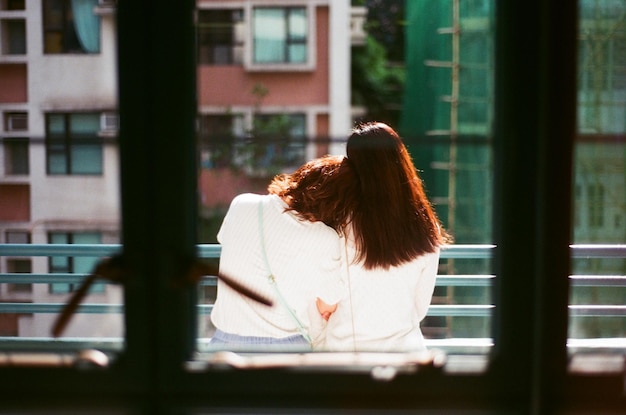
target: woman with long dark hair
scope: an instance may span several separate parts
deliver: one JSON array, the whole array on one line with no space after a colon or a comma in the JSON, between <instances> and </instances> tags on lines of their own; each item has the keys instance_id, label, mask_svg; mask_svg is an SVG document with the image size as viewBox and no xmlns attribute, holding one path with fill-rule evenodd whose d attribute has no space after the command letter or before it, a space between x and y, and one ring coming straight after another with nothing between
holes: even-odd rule
<instances>
[{"instance_id":1,"label":"woman with long dark hair","mask_svg":"<svg viewBox=\"0 0 626 415\"><path fill-rule=\"evenodd\" d=\"M357 182L355 205L351 209L350 222L346 229L343 279L348 292L328 322L325 347L330 350L355 350L396 351L419 350L424 348L420 324L430 305L437 273L440 248L451 240L438 219L425 193L423 185L406 147L397 133L385 123L375 122L361 125L354 129L347 142L347 159L355 174Z\"/></svg>"}]
</instances>

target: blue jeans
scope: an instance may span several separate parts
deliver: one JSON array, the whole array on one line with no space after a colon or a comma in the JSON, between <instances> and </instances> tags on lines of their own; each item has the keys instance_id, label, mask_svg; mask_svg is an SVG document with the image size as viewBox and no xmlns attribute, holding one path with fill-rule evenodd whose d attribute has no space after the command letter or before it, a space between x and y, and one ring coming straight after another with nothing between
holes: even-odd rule
<instances>
[{"instance_id":1,"label":"blue jeans","mask_svg":"<svg viewBox=\"0 0 626 415\"><path fill-rule=\"evenodd\" d=\"M274 350L271 346L276 345L281 346L281 349L288 349L290 345L295 349L300 349L304 346L306 348L310 348L309 342L301 335L296 335L280 338L253 336L242 336L221 331L220 329L217 329L210 341L208 346L217 346L217 348L224 349L224 346L238 346L237 349L243 349L243 346L247 346L270 345L269 349Z\"/></svg>"}]
</instances>

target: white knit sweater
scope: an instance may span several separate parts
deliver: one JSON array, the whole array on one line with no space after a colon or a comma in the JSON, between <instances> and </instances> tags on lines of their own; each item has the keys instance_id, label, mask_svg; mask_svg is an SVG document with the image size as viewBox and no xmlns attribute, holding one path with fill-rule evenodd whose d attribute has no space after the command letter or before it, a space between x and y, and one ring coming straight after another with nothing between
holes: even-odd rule
<instances>
[{"instance_id":1,"label":"white knit sweater","mask_svg":"<svg viewBox=\"0 0 626 415\"><path fill-rule=\"evenodd\" d=\"M412 261L386 270L380 269L366 270L359 264L352 263L355 253L353 243L348 243L344 253L348 258L349 267L344 269L342 278L348 293L340 302L336 311L329 319L326 331L325 349L335 351L417 351L425 349L423 338L420 328L420 322L426 315L433 295L439 260L439 251L419 257Z\"/></svg>"},{"instance_id":2,"label":"white knit sweater","mask_svg":"<svg viewBox=\"0 0 626 415\"><path fill-rule=\"evenodd\" d=\"M317 296L328 303L336 303L342 295L340 282L341 262L340 238L333 229L320 222L311 222L300 219L290 212L285 212L286 204L276 195L243 194L236 197L232 202L217 237L222 246L220 261L220 272L235 279L253 290L274 300L274 307L269 307L259 304L240 295L222 283L218 281L218 294L211 316L212 323L223 331L244 336L259 336L279 338L299 334L296 323L287 310L281 304L268 280L268 274L263 257L260 241L258 211L259 202L263 202L263 219L265 248L270 267L281 293L314 339L318 337L324 324L315 307L315 300Z\"/></svg>"}]
</instances>

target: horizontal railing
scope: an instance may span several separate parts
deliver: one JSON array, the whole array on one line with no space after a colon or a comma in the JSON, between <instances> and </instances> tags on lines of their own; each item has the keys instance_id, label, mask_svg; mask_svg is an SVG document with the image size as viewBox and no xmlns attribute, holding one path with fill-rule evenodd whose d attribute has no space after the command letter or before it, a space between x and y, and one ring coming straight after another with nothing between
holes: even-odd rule
<instances>
[{"instance_id":1,"label":"horizontal railing","mask_svg":"<svg viewBox=\"0 0 626 415\"><path fill-rule=\"evenodd\" d=\"M121 245L115 244L82 245L78 244L0 244L0 257L74 256L91 257L109 257L122 251ZM0 283L40 284L61 283L79 284L87 275L81 274L59 273L0 273ZM490 317L494 306L490 304L453 305L443 304L433 304L429 309L428 316L445 317ZM450 245L441 250L441 259L492 259L495 245ZM626 258L626 245L571 245L572 258ZM436 282L438 287L488 287L493 283L494 275L439 275ZM0 313L59 313L63 307L61 303L3 302L0 305ZM570 315L580 317L614 316L619 317L626 316L626 305L570 305ZM599 286L626 287L626 276L594 276L574 275L570 277L572 286L598 287ZM84 303L76 312L89 314L118 313L123 312L123 304L102 304ZM217 244L200 244L198 248L198 257L209 259L220 258L221 247ZM200 314L211 314L212 304L199 304L198 309ZM216 284L215 277L207 276L200 284L210 286Z\"/></svg>"}]
</instances>

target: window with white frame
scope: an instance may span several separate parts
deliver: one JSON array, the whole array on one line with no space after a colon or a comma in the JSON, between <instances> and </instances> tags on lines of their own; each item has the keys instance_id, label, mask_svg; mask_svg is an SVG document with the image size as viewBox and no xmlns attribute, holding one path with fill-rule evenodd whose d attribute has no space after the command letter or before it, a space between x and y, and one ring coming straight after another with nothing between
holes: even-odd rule
<instances>
[{"instance_id":1,"label":"window with white frame","mask_svg":"<svg viewBox=\"0 0 626 415\"><path fill-rule=\"evenodd\" d=\"M308 36L309 30L307 16L307 9L303 7L254 7L253 12L253 20L252 24L253 36L253 56L252 60L254 64L303 64L307 62L308 42Z\"/></svg>"},{"instance_id":2,"label":"window with white frame","mask_svg":"<svg viewBox=\"0 0 626 415\"><path fill-rule=\"evenodd\" d=\"M51 175L101 175L103 171L103 150L102 140L99 136L100 126L100 113L50 113L46 115L46 142L47 172Z\"/></svg>"}]
</instances>

